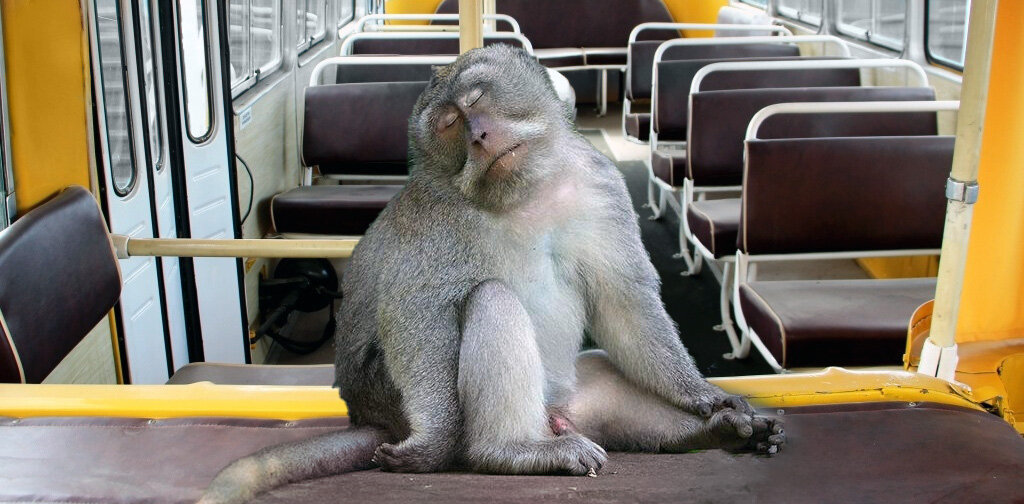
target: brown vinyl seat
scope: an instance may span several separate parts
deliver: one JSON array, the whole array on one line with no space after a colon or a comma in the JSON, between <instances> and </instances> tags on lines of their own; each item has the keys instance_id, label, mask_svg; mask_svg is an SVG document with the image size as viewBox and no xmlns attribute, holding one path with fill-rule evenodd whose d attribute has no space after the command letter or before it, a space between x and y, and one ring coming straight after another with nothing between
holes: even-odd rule
<instances>
[{"instance_id":1,"label":"brown vinyl seat","mask_svg":"<svg viewBox=\"0 0 1024 504\"><path fill-rule=\"evenodd\" d=\"M773 138L748 141L742 198L743 204L738 234L738 250L753 261L760 255L936 249L941 245L946 202L941 188L952 164L953 137L923 136L800 138ZM934 280L780 281L741 283L739 290L742 317L781 367L831 365L875 365L898 364L905 346L907 322L916 307L934 295ZM776 134L790 126L777 123Z\"/></svg>"},{"instance_id":2,"label":"brown vinyl seat","mask_svg":"<svg viewBox=\"0 0 1024 504\"><path fill-rule=\"evenodd\" d=\"M809 88L728 89L694 93L691 99L693 108L688 119L693 127L687 147L688 156L685 176L693 181L694 186L739 186L743 179L743 144L748 123L756 112L769 105L789 102L934 100L934 91L928 88L876 87L817 87ZM934 135L938 131L935 113L894 113L890 114L838 114L773 118L762 127L762 134L769 137L779 136L796 137L832 137L919 135ZM714 202L696 202L688 205L685 216L688 225L695 238L718 258L734 255L740 212L740 199L727 199ZM744 76L743 82L757 84L751 76ZM798 80L800 72L793 72L791 79ZM765 76L770 82L777 77L769 73ZM678 115L668 118L678 124ZM675 175L672 179L681 181L682 175ZM812 74L811 79L822 78Z\"/></svg>"},{"instance_id":3,"label":"brown vinyl seat","mask_svg":"<svg viewBox=\"0 0 1024 504\"><path fill-rule=\"evenodd\" d=\"M376 38L368 39L358 38L352 41L351 55L449 55L454 56L459 54L459 40L455 38L438 39L434 38ZM504 37L492 37L484 36L484 45L503 44L523 47L522 41L516 38Z\"/></svg>"},{"instance_id":4,"label":"brown vinyl seat","mask_svg":"<svg viewBox=\"0 0 1024 504\"><path fill-rule=\"evenodd\" d=\"M279 365L233 364L194 362L179 368L167 382L168 385L182 385L203 382L227 385L270 385L293 386L331 386L334 381L334 366L330 364L306 365Z\"/></svg>"},{"instance_id":5,"label":"brown vinyl seat","mask_svg":"<svg viewBox=\"0 0 1024 504\"><path fill-rule=\"evenodd\" d=\"M1011 502L1020 494L1020 475L1024 470L1024 439L1000 417L980 411L935 403L887 402L788 407L783 410L788 443L778 456L766 457L709 450L678 454L611 453L599 477L485 475L458 471L414 475L373 470L344 474L283 486L257 498L255 502L335 502L342 493L346 501L384 503L482 502L513 503L557 502L578 499L595 502L891 502ZM0 418L0 500L15 502L194 502L217 472L231 461L270 445L302 439L348 427L347 417L285 421L235 418L182 418L44 417L18 419Z\"/></svg>"},{"instance_id":6,"label":"brown vinyl seat","mask_svg":"<svg viewBox=\"0 0 1024 504\"><path fill-rule=\"evenodd\" d=\"M41 383L71 350L108 314L119 298L121 290L120 269L109 240L106 224L95 198L83 187L71 187L26 214L0 233L0 365L0 383Z\"/></svg>"},{"instance_id":7,"label":"brown vinyl seat","mask_svg":"<svg viewBox=\"0 0 1024 504\"><path fill-rule=\"evenodd\" d=\"M427 83L423 81L404 82L361 82L315 86L306 89L302 152L306 166L316 166L322 175L377 176L407 176L408 118L416 101ZM362 235L391 199L402 189L396 184L356 185L341 184L298 187L275 196L271 203L271 215L275 230L283 234Z\"/></svg>"}]
</instances>

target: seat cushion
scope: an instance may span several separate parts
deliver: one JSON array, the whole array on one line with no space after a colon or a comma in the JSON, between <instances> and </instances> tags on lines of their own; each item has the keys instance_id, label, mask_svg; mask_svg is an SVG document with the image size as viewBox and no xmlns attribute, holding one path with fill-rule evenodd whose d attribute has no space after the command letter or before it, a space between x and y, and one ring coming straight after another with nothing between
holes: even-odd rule
<instances>
[{"instance_id":1,"label":"seat cushion","mask_svg":"<svg viewBox=\"0 0 1024 504\"><path fill-rule=\"evenodd\" d=\"M363 235L387 204L403 187L396 185L319 185L299 187L276 195L271 202L271 212L274 229L279 233L303 233L333 235Z\"/></svg>"},{"instance_id":2,"label":"seat cushion","mask_svg":"<svg viewBox=\"0 0 1024 504\"><path fill-rule=\"evenodd\" d=\"M651 159L652 169L656 177L673 186L677 186L682 185L686 164L686 153L681 151L675 152L653 151Z\"/></svg>"},{"instance_id":3,"label":"seat cushion","mask_svg":"<svg viewBox=\"0 0 1024 504\"><path fill-rule=\"evenodd\" d=\"M197 362L181 367L166 383L172 385L181 385L202 382L207 382L223 385L272 385L295 386L331 386L334 381L334 368L333 364L309 365L278 365L232 364Z\"/></svg>"},{"instance_id":4,"label":"seat cushion","mask_svg":"<svg viewBox=\"0 0 1024 504\"><path fill-rule=\"evenodd\" d=\"M744 318L782 367L874 365L899 365L905 350L907 325L912 314L919 305L935 296L935 278L886 280L818 280L750 282L740 286L740 302Z\"/></svg>"},{"instance_id":5,"label":"seat cushion","mask_svg":"<svg viewBox=\"0 0 1024 504\"><path fill-rule=\"evenodd\" d=\"M739 225L741 206L741 198L727 198L714 200L694 201L688 206L686 215L688 226L695 238L717 258L734 255L737 249L737 234Z\"/></svg>"},{"instance_id":6,"label":"seat cushion","mask_svg":"<svg viewBox=\"0 0 1024 504\"><path fill-rule=\"evenodd\" d=\"M649 141L650 127L650 113L631 113L626 115L625 124L626 133L636 139L645 142Z\"/></svg>"},{"instance_id":7,"label":"seat cushion","mask_svg":"<svg viewBox=\"0 0 1024 504\"><path fill-rule=\"evenodd\" d=\"M583 47L584 61L586 65L613 65L626 67L627 61L627 50L623 47Z\"/></svg>"}]
</instances>

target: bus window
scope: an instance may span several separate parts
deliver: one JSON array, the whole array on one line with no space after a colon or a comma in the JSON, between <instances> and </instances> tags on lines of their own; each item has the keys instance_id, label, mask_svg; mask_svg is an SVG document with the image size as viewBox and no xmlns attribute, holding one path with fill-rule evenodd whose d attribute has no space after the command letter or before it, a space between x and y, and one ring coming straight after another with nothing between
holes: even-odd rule
<instances>
[{"instance_id":1,"label":"bus window","mask_svg":"<svg viewBox=\"0 0 1024 504\"><path fill-rule=\"evenodd\" d=\"M906 20L906 2L889 0L837 0L836 4L837 12L837 28L840 33L877 45L899 51L903 49Z\"/></svg>"},{"instance_id":2,"label":"bus window","mask_svg":"<svg viewBox=\"0 0 1024 504\"><path fill-rule=\"evenodd\" d=\"M816 27L820 27L822 18L823 0L778 0L776 8L778 15L795 20Z\"/></svg>"},{"instance_id":3,"label":"bus window","mask_svg":"<svg viewBox=\"0 0 1024 504\"><path fill-rule=\"evenodd\" d=\"M758 7L762 9L766 9L767 5L767 0L740 0L741 3L752 5Z\"/></svg>"},{"instance_id":4,"label":"bus window","mask_svg":"<svg viewBox=\"0 0 1024 504\"><path fill-rule=\"evenodd\" d=\"M297 45L299 54L303 52L325 38L326 31L325 27L326 7L326 0L298 0L297 5Z\"/></svg>"},{"instance_id":5,"label":"bus window","mask_svg":"<svg viewBox=\"0 0 1024 504\"><path fill-rule=\"evenodd\" d=\"M181 64L184 83L184 96L187 132L190 139L195 143L201 143L208 137L212 129L211 118L211 105L209 83L209 72L206 45L206 34L204 8L205 2L198 0L179 0L179 39L181 55Z\"/></svg>"},{"instance_id":6,"label":"bus window","mask_svg":"<svg viewBox=\"0 0 1024 504\"><path fill-rule=\"evenodd\" d=\"M230 68L232 96L236 96L252 86L258 81L270 75L280 66L282 61L281 40L281 0L230 0L229 11L229 38Z\"/></svg>"},{"instance_id":7,"label":"bus window","mask_svg":"<svg viewBox=\"0 0 1024 504\"><path fill-rule=\"evenodd\" d=\"M140 42L143 70L143 92L146 102L147 135L151 152L153 170L160 171L164 165L162 157L162 147L163 137L161 129L160 112L157 102L156 76L154 62L154 53L149 2L143 0L139 5Z\"/></svg>"},{"instance_id":8,"label":"bus window","mask_svg":"<svg viewBox=\"0 0 1024 504\"><path fill-rule=\"evenodd\" d=\"M120 24L120 2L116 0L97 0L95 13L97 29L100 75L102 87L107 149L108 165L113 189L118 196L125 196L131 192L137 178L136 168L133 159L132 135L130 122L131 116L126 89L125 63L123 57Z\"/></svg>"},{"instance_id":9,"label":"bus window","mask_svg":"<svg viewBox=\"0 0 1024 504\"><path fill-rule=\"evenodd\" d=\"M926 46L929 59L947 66L962 70L964 65L967 31L967 18L968 0L928 0L926 7L927 19Z\"/></svg>"},{"instance_id":10,"label":"bus window","mask_svg":"<svg viewBox=\"0 0 1024 504\"><path fill-rule=\"evenodd\" d=\"M352 20L354 17L354 0L337 0L339 14L338 17L338 26L340 27Z\"/></svg>"}]
</instances>

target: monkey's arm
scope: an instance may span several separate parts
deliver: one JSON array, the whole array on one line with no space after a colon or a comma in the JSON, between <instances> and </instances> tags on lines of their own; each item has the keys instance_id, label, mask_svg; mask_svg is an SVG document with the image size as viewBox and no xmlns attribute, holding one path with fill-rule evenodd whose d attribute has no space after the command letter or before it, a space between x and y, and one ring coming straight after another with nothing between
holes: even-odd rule
<instances>
[{"instance_id":1,"label":"monkey's arm","mask_svg":"<svg viewBox=\"0 0 1024 504\"><path fill-rule=\"evenodd\" d=\"M376 451L375 459L384 469L402 472L429 472L444 469L452 461L461 426L457 387L457 372L459 344L457 311L454 306L448 306L420 294L410 294L399 301L387 303L380 313L380 332L381 344L389 374L402 396L404 410L410 429L410 437L394 445L384 444Z\"/></svg>"}]
</instances>

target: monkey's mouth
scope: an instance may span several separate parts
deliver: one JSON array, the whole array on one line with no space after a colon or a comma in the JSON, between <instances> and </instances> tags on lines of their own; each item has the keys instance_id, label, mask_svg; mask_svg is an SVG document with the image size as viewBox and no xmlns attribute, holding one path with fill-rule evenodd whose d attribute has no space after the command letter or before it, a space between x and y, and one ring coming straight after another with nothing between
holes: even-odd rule
<instances>
[{"instance_id":1,"label":"monkey's mouth","mask_svg":"<svg viewBox=\"0 0 1024 504\"><path fill-rule=\"evenodd\" d=\"M498 172L506 172L517 168L518 164L527 151L526 143L520 142L500 152L490 164L486 171L487 173Z\"/></svg>"}]
</instances>

